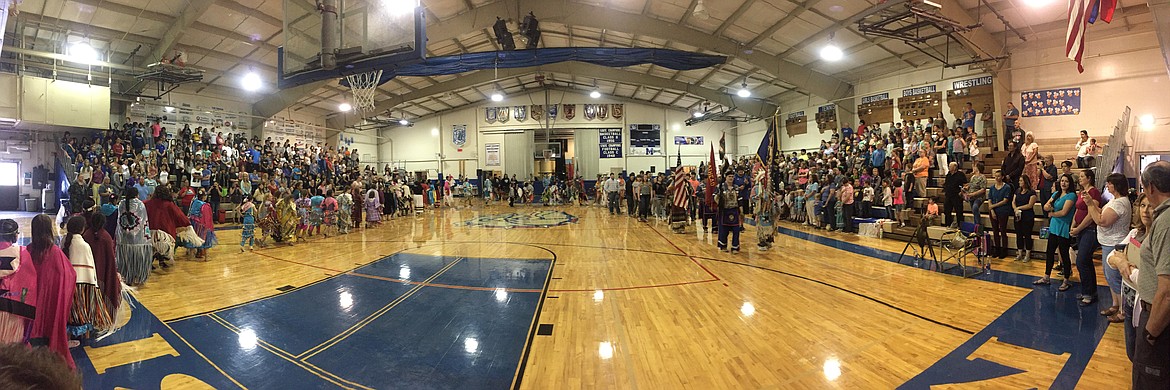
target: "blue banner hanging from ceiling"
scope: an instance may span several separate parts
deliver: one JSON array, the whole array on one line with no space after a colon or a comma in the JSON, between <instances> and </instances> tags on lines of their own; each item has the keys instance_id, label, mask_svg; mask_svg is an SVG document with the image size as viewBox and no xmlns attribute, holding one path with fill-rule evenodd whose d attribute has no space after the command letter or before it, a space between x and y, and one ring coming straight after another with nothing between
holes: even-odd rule
<instances>
[{"instance_id":1,"label":"blue banner hanging from ceiling","mask_svg":"<svg viewBox=\"0 0 1170 390\"><path fill-rule=\"evenodd\" d=\"M702 69L725 63L728 57L722 56L666 49L634 48L553 48L526 50L485 52L427 58L422 62L396 66L388 63L377 85L385 83L398 76L433 76L458 74L478 70L537 67L543 65L573 61L618 68L645 64L649 64L680 71ZM343 77L341 84L348 87L348 83Z\"/></svg>"}]
</instances>

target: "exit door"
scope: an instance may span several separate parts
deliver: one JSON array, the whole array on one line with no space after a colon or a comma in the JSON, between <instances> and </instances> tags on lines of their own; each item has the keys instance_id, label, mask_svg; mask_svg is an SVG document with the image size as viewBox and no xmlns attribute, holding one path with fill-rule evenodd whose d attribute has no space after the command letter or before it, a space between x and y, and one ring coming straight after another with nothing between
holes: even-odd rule
<instances>
[{"instance_id":1,"label":"exit door","mask_svg":"<svg viewBox=\"0 0 1170 390\"><path fill-rule=\"evenodd\" d=\"M0 162L0 210L14 211L19 209L19 162Z\"/></svg>"}]
</instances>

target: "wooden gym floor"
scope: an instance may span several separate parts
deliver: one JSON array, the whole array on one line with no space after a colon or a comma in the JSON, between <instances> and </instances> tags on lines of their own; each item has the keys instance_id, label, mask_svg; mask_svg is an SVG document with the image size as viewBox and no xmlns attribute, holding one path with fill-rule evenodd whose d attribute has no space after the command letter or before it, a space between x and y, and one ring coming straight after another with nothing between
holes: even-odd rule
<instances>
[{"instance_id":1,"label":"wooden gym floor","mask_svg":"<svg viewBox=\"0 0 1170 390\"><path fill-rule=\"evenodd\" d=\"M1043 261L996 260L992 274L968 279L933 271L908 259L896 262L905 242L815 231L795 224L782 224L774 249L758 253L752 226L742 234L742 254L721 254L714 245L715 233L672 234L664 222L639 223L625 216L610 216L603 207L477 207L388 220L382 227L239 254L239 230L222 230L209 262L179 261L171 271L157 271L138 292L140 303L127 327L112 337L73 351L88 388L496 388L551 389L574 388L743 388L908 388L951 387L1056 388L1125 386L1130 376L1121 327L1096 314L1109 304L1080 308L1073 298L1077 288L1058 294L1055 285L1035 288L1029 283L1043 272Z\"/></svg>"}]
</instances>

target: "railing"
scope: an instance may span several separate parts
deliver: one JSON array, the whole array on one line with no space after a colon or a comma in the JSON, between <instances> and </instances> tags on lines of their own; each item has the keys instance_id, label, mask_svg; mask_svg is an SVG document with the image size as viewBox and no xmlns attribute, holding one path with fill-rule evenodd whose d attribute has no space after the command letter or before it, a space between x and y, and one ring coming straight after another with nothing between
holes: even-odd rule
<instances>
[{"instance_id":1,"label":"railing","mask_svg":"<svg viewBox=\"0 0 1170 390\"><path fill-rule=\"evenodd\" d=\"M1129 129L1131 116L1132 115L1131 108L1127 106L1123 112L1122 116L1117 122L1102 153L1101 158L1095 162L1097 187L1103 189L1105 178L1112 173L1117 163L1119 158L1127 145L1127 134Z\"/></svg>"}]
</instances>

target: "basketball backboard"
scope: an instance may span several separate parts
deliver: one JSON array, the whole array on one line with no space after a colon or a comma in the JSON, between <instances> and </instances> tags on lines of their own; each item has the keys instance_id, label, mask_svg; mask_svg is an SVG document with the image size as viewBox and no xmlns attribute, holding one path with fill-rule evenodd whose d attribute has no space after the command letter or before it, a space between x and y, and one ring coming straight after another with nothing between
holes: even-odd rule
<instances>
[{"instance_id":1,"label":"basketball backboard","mask_svg":"<svg viewBox=\"0 0 1170 390\"><path fill-rule=\"evenodd\" d=\"M426 42L424 12L418 0L345 0L321 1L321 3L337 3L338 19L331 31L323 31L323 15L314 0L283 0L284 28L284 44L278 52L279 85L282 89L327 79L338 79L348 75L399 64L416 62L424 59ZM328 37L330 32L339 38L336 52L337 66L332 69L326 69L322 66L321 57L323 38Z\"/></svg>"}]
</instances>

